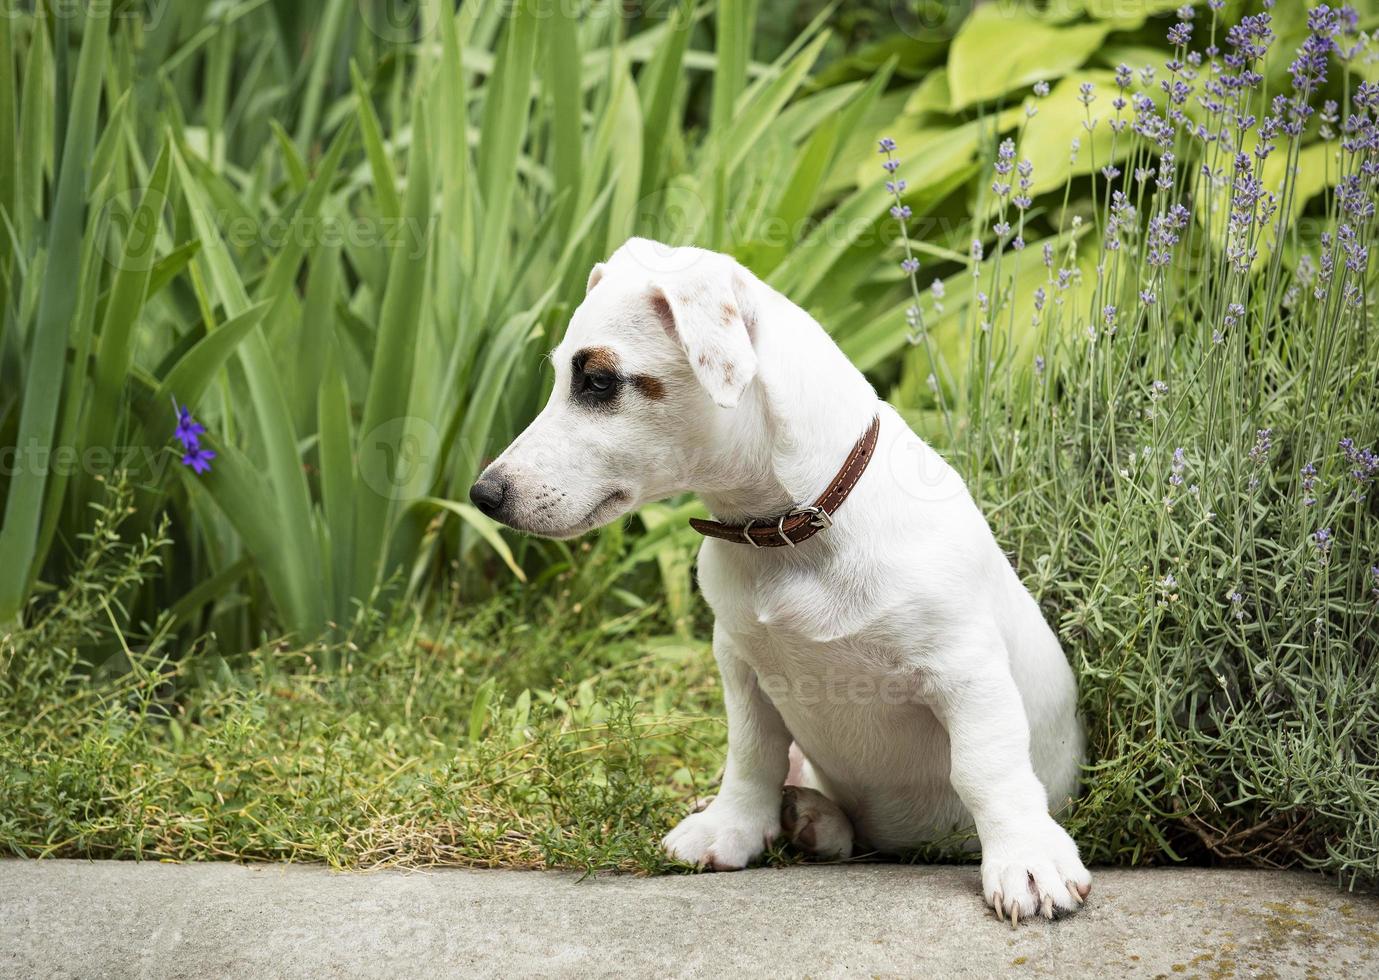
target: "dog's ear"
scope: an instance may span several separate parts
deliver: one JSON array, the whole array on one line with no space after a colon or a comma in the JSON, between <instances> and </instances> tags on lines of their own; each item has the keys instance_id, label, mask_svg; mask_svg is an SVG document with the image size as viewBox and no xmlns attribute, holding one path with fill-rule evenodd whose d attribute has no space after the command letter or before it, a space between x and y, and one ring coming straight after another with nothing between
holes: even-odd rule
<instances>
[{"instance_id":1,"label":"dog's ear","mask_svg":"<svg viewBox=\"0 0 1379 980\"><path fill-rule=\"evenodd\" d=\"M602 278L606 270L606 265L603 263L596 263L593 267L588 278L586 286L586 294L594 288Z\"/></svg>"},{"instance_id":2,"label":"dog's ear","mask_svg":"<svg viewBox=\"0 0 1379 980\"><path fill-rule=\"evenodd\" d=\"M734 267L713 263L713 270L696 270L651 287L651 303L664 329L683 349L694 374L716 404L725 408L735 407L756 373L757 361L748 327L751 311L744 313L741 298L745 293L745 283Z\"/></svg>"}]
</instances>

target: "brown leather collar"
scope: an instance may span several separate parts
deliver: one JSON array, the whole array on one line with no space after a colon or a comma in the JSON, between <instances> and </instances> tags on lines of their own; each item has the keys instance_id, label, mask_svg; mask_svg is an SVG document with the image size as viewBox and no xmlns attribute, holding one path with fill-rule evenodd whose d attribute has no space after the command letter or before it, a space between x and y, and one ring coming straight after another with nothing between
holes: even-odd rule
<instances>
[{"instance_id":1,"label":"brown leather collar","mask_svg":"<svg viewBox=\"0 0 1379 980\"><path fill-rule=\"evenodd\" d=\"M756 547L793 547L832 525L832 516L847 498L869 463L878 441L880 419L878 414L854 446L844 464L828 486L813 504L799 506L778 517L753 519L743 524L727 524L715 521L692 518L689 522L694 529L703 535L733 542L750 544Z\"/></svg>"}]
</instances>

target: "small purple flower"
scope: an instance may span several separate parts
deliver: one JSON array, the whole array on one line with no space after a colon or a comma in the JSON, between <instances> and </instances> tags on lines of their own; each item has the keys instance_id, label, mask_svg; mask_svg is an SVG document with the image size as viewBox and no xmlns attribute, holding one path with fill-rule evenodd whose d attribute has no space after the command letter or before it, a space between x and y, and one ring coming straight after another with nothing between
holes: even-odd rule
<instances>
[{"instance_id":1,"label":"small purple flower","mask_svg":"<svg viewBox=\"0 0 1379 980\"><path fill-rule=\"evenodd\" d=\"M1033 87L1034 94L1039 98L1043 98L1049 95L1050 87L1047 81L1042 80L1035 83Z\"/></svg>"},{"instance_id":2,"label":"small purple flower","mask_svg":"<svg viewBox=\"0 0 1379 980\"><path fill-rule=\"evenodd\" d=\"M1369 572L1372 585L1371 590L1371 594L1377 599L1379 599L1379 564L1370 567Z\"/></svg>"},{"instance_id":3,"label":"small purple flower","mask_svg":"<svg viewBox=\"0 0 1379 980\"><path fill-rule=\"evenodd\" d=\"M196 450L199 446L199 436L205 432L205 428L193 418L188 408L184 407L177 408L178 414L178 422L173 436L188 450Z\"/></svg>"},{"instance_id":4,"label":"small purple flower","mask_svg":"<svg viewBox=\"0 0 1379 980\"><path fill-rule=\"evenodd\" d=\"M199 475L210 471L210 461L216 457L216 452L201 445L200 436L206 432L205 428L192 417L189 408L177 406L178 420L174 433L174 439L182 445L184 451L180 461Z\"/></svg>"},{"instance_id":5,"label":"small purple flower","mask_svg":"<svg viewBox=\"0 0 1379 980\"><path fill-rule=\"evenodd\" d=\"M1176 447L1173 453L1172 462L1172 470L1169 480L1170 484L1174 486L1180 486L1183 482L1183 473L1186 467L1185 452L1184 447Z\"/></svg>"},{"instance_id":6,"label":"small purple flower","mask_svg":"<svg viewBox=\"0 0 1379 980\"><path fill-rule=\"evenodd\" d=\"M1311 537L1314 546L1322 563L1326 564L1329 557L1329 553L1334 543L1334 538L1330 527L1325 527L1314 532Z\"/></svg>"},{"instance_id":7,"label":"small purple flower","mask_svg":"<svg viewBox=\"0 0 1379 980\"><path fill-rule=\"evenodd\" d=\"M1357 447L1353 439L1344 438L1339 441L1339 446L1350 468L1350 475L1355 484L1352 497L1357 501L1365 500L1365 488L1379 476L1379 455L1371 449Z\"/></svg>"},{"instance_id":8,"label":"small purple flower","mask_svg":"<svg viewBox=\"0 0 1379 980\"><path fill-rule=\"evenodd\" d=\"M1248 452L1249 460L1258 466L1267 463L1272 447L1272 428L1257 429L1255 445Z\"/></svg>"},{"instance_id":9,"label":"small purple flower","mask_svg":"<svg viewBox=\"0 0 1379 980\"><path fill-rule=\"evenodd\" d=\"M215 458L217 454L209 448L201 447L190 451L181 457L182 464L189 467L197 474L204 474L211 470L210 461Z\"/></svg>"},{"instance_id":10,"label":"small purple flower","mask_svg":"<svg viewBox=\"0 0 1379 980\"><path fill-rule=\"evenodd\" d=\"M896 148L896 143L891 137L883 137L878 141L879 147L878 153L888 153L893 152Z\"/></svg>"},{"instance_id":11,"label":"small purple flower","mask_svg":"<svg viewBox=\"0 0 1379 980\"><path fill-rule=\"evenodd\" d=\"M919 267L919 263L918 260L912 257L908 257L902 261L901 266L902 270L907 273L913 273L917 271Z\"/></svg>"},{"instance_id":12,"label":"small purple flower","mask_svg":"<svg viewBox=\"0 0 1379 980\"><path fill-rule=\"evenodd\" d=\"M1301 468L1300 473L1304 495L1303 504L1309 507L1316 504L1315 490L1317 482L1317 471L1313 463L1307 463Z\"/></svg>"}]
</instances>

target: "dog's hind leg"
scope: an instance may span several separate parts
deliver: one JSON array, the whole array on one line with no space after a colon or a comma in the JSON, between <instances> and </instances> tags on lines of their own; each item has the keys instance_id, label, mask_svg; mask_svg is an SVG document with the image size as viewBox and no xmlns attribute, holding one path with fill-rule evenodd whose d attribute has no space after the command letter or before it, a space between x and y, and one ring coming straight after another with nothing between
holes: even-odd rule
<instances>
[{"instance_id":1,"label":"dog's hind leg","mask_svg":"<svg viewBox=\"0 0 1379 980\"><path fill-rule=\"evenodd\" d=\"M794 847L809 857L825 860L841 860L851 857L854 844L854 831L851 821L838 805L818 790L789 784L783 791L781 821L782 831Z\"/></svg>"},{"instance_id":2,"label":"dog's hind leg","mask_svg":"<svg viewBox=\"0 0 1379 980\"><path fill-rule=\"evenodd\" d=\"M795 848L810 857L826 860L846 859L852 855L854 846L854 829L849 818L836 803L818 789L812 787L808 763L798 745L792 742L789 753L790 765L782 800L781 821L782 831Z\"/></svg>"}]
</instances>

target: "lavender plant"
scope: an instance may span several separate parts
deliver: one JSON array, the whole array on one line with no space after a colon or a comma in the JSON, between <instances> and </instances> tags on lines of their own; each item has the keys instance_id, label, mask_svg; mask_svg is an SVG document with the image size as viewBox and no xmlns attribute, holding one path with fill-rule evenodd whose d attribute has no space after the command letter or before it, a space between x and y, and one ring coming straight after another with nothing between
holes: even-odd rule
<instances>
[{"instance_id":1,"label":"lavender plant","mask_svg":"<svg viewBox=\"0 0 1379 980\"><path fill-rule=\"evenodd\" d=\"M1054 204L1044 210L1050 231L1026 343L1017 342L1015 327L1017 269L1031 202L1010 184L1023 129L997 147L993 182L975 212L994 216L990 232L974 241L969 269L978 287L964 322L973 361L961 384L944 384L934 404L966 417L948 448L1059 631L1078 671L1092 746L1086 796L1071 819L1093 859L1210 856L1333 869L1348 881L1373 880L1379 864L1379 454L1379 343L1373 299L1376 183L1379 179L1379 87L1355 71L1372 54L1353 7L1314 8L1281 90L1266 80L1277 39L1269 10L1227 26L1216 0L1204 12L1184 7L1167 35L1173 56L1163 65L1115 71L1116 94L1105 109L1089 83L1078 88L1088 134L1110 126L1111 160L1097 160L1085 210ZM1083 220L1097 232L1078 244Z\"/></svg>"}]
</instances>

